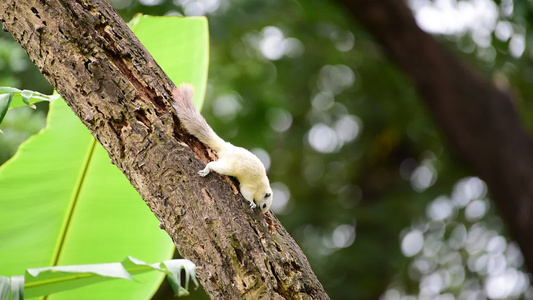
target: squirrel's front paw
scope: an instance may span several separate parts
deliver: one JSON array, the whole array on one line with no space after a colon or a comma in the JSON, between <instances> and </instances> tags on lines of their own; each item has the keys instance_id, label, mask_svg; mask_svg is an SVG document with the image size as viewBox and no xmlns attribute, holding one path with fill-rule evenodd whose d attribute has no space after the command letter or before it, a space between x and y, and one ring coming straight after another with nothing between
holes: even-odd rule
<instances>
[{"instance_id":1,"label":"squirrel's front paw","mask_svg":"<svg viewBox=\"0 0 533 300\"><path fill-rule=\"evenodd\" d=\"M253 209L257 206L253 201L251 202L250 203L250 207Z\"/></svg>"}]
</instances>

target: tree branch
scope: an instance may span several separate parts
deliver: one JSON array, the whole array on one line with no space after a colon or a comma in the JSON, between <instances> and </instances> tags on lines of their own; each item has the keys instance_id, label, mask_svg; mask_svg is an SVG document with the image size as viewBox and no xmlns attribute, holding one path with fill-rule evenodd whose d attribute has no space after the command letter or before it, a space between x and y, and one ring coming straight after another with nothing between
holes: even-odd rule
<instances>
[{"instance_id":1,"label":"tree branch","mask_svg":"<svg viewBox=\"0 0 533 300\"><path fill-rule=\"evenodd\" d=\"M22 46L39 69L108 152L112 162L120 168L141 195L173 240L181 254L199 265L198 276L208 294L214 299L328 299L300 248L273 216L274 227L269 227L262 214L257 211L251 212L248 205L221 176L198 177L196 173L208 159L207 149L182 129L169 101L173 84L109 4L102 0L53 0L47 1L5 0L0 3L0 17L4 30L8 30Z\"/></svg>"},{"instance_id":2,"label":"tree branch","mask_svg":"<svg viewBox=\"0 0 533 300\"><path fill-rule=\"evenodd\" d=\"M465 162L487 183L499 210L513 237L522 249L528 269L533 272L533 241L530 237L533 231L533 155L531 137L521 124L511 96L497 89L465 66L432 38L417 26L411 12L402 0L366 0L348 1L341 2L358 21L370 31L383 46L392 59L410 76L460 158Z\"/></svg>"}]
</instances>

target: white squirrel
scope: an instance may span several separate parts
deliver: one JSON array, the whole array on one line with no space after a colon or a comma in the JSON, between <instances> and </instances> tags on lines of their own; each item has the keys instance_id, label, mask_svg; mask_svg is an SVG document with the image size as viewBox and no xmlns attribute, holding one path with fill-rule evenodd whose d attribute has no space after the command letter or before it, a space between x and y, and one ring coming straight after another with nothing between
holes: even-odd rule
<instances>
[{"instance_id":1,"label":"white squirrel","mask_svg":"<svg viewBox=\"0 0 533 300\"><path fill-rule=\"evenodd\" d=\"M172 93L173 99L173 106L182 124L187 131L209 147L217 152L218 160L209 162L204 169L199 171L198 174L203 177L207 176L211 171L221 174L236 177L240 184L240 191L246 200L250 202L250 207L254 208L258 205L262 213L266 213L269 209L272 203L273 196L269 181L264 166L259 158L246 149L235 146L219 137L207 123L205 119L194 106L193 102L194 88L191 84L183 83L179 87L174 89Z\"/></svg>"}]
</instances>

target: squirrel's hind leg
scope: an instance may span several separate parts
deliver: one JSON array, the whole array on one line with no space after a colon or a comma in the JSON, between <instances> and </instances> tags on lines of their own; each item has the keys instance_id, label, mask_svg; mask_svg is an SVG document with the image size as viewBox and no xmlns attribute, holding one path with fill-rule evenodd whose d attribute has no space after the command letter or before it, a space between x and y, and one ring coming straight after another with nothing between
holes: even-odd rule
<instances>
[{"instance_id":1,"label":"squirrel's hind leg","mask_svg":"<svg viewBox=\"0 0 533 300\"><path fill-rule=\"evenodd\" d=\"M198 171L198 176L199 174L202 178L203 177L207 176L210 172L211 171L209 166L209 162L204 169Z\"/></svg>"},{"instance_id":2,"label":"squirrel's hind leg","mask_svg":"<svg viewBox=\"0 0 533 300\"><path fill-rule=\"evenodd\" d=\"M234 176L234 169L231 163L228 161L221 159L218 160L209 162L204 169L199 171L198 174L203 177L207 176L211 171L213 171L219 174L225 175Z\"/></svg>"}]
</instances>

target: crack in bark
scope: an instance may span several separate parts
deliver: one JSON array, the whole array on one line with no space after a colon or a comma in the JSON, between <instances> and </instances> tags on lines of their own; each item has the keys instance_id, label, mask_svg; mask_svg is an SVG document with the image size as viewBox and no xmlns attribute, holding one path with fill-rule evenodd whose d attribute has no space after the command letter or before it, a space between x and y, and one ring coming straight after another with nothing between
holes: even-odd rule
<instances>
[{"instance_id":1,"label":"crack in bark","mask_svg":"<svg viewBox=\"0 0 533 300\"><path fill-rule=\"evenodd\" d=\"M270 267L270 270L272 274L275 279L276 284L276 288L274 290L281 296L285 299L288 299L284 296L284 291L283 286L281 282L282 282L275 269L275 266L269 261L268 263Z\"/></svg>"},{"instance_id":2,"label":"crack in bark","mask_svg":"<svg viewBox=\"0 0 533 300\"><path fill-rule=\"evenodd\" d=\"M95 29L103 38L108 44L108 49L105 53L113 64L128 78L128 82L132 84L139 95L144 101L148 101L152 103L156 109L156 114L165 111L168 106L164 103L163 98L159 95L136 76L132 71L132 67L133 61L130 53L123 53L117 44L115 38L117 34L112 27L105 23L95 24ZM119 34L119 39L122 39Z\"/></svg>"}]
</instances>

